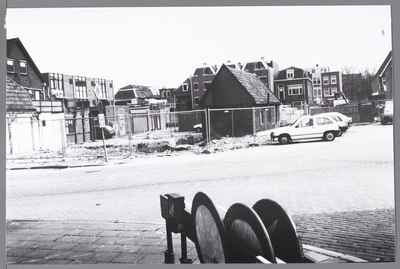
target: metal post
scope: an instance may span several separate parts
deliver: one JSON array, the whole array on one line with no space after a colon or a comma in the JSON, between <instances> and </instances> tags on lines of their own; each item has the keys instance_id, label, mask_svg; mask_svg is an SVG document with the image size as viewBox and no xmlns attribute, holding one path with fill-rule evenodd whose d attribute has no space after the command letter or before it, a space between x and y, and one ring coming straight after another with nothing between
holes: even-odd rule
<instances>
[{"instance_id":1,"label":"metal post","mask_svg":"<svg viewBox=\"0 0 400 269\"><path fill-rule=\"evenodd\" d=\"M64 127L65 123L63 119L60 119L60 132L61 136L62 152L63 158L67 157L66 156L66 144L65 129Z\"/></svg>"},{"instance_id":2,"label":"metal post","mask_svg":"<svg viewBox=\"0 0 400 269\"><path fill-rule=\"evenodd\" d=\"M168 221L166 221L166 225L167 243L167 250L164 251L164 256L165 264L174 264L175 262L175 254L173 251L172 234Z\"/></svg>"},{"instance_id":3,"label":"metal post","mask_svg":"<svg viewBox=\"0 0 400 269\"><path fill-rule=\"evenodd\" d=\"M232 114L231 112L231 117L232 131L232 138L234 138L234 118L233 114L234 110L231 110Z\"/></svg>"},{"instance_id":4,"label":"metal post","mask_svg":"<svg viewBox=\"0 0 400 269\"><path fill-rule=\"evenodd\" d=\"M180 258L180 262L183 264L192 264L193 262L193 260L187 258L187 249L186 234L187 233L183 232L181 234L181 253L182 257Z\"/></svg>"},{"instance_id":5,"label":"metal post","mask_svg":"<svg viewBox=\"0 0 400 269\"><path fill-rule=\"evenodd\" d=\"M253 141L255 144L256 140L255 138L256 136L256 129L255 114L255 109L253 106L252 110L253 126Z\"/></svg>"},{"instance_id":6,"label":"metal post","mask_svg":"<svg viewBox=\"0 0 400 269\"><path fill-rule=\"evenodd\" d=\"M108 157L106 147L104 135L104 129L102 128L101 127L102 131L103 146L105 154L105 159L107 163L108 161Z\"/></svg>"}]
</instances>

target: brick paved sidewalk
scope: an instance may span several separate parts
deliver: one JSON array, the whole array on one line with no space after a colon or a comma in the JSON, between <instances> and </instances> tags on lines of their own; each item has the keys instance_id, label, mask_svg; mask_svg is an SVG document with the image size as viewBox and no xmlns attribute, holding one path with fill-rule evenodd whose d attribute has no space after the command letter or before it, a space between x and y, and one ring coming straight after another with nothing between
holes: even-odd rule
<instances>
[{"instance_id":1,"label":"brick paved sidewalk","mask_svg":"<svg viewBox=\"0 0 400 269\"><path fill-rule=\"evenodd\" d=\"M7 264L151 264L164 264L164 254L167 244L164 224L146 223L116 223L69 221L7 221ZM394 261L395 234L394 229L394 210L380 210L376 211L349 212L326 214L310 214L293 217L303 244L305 253L316 262L321 263ZM176 254L174 262L179 263L180 254L180 236L173 233L174 250ZM188 239L188 257L198 263L197 254L193 243Z\"/></svg>"},{"instance_id":2,"label":"brick paved sidewalk","mask_svg":"<svg viewBox=\"0 0 400 269\"><path fill-rule=\"evenodd\" d=\"M167 245L164 225L151 223L114 223L74 221L8 221L7 226L7 264L106 264L110 263L125 264L162 264L164 260L164 251ZM188 257L196 261L196 251L193 243L188 240ZM179 245L175 245L180 241L178 235L174 235L174 241L176 255L180 255Z\"/></svg>"},{"instance_id":3,"label":"brick paved sidewalk","mask_svg":"<svg viewBox=\"0 0 400 269\"><path fill-rule=\"evenodd\" d=\"M395 259L395 209L377 210L357 211L323 214L311 214L296 216L292 216L295 223L303 243L330 250L339 252L357 257L372 262L393 262Z\"/></svg>"}]
</instances>

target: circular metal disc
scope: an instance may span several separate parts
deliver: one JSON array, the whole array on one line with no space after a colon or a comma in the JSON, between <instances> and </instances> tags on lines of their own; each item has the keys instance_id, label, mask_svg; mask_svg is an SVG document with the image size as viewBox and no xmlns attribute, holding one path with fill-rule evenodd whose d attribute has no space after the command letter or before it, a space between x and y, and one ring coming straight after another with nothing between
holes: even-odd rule
<instances>
[{"instance_id":1,"label":"circular metal disc","mask_svg":"<svg viewBox=\"0 0 400 269\"><path fill-rule=\"evenodd\" d=\"M193 219L196 237L196 248L200 262L203 263L229 263L228 254L228 241L224 225L220 216L216 208L210 198L202 192L198 192L193 199L191 213Z\"/></svg>"},{"instance_id":2,"label":"circular metal disc","mask_svg":"<svg viewBox=\"0 0 400 269\"><path fill-rule=\"evenodd\" d=\"M267 230L276 256L277 257L287 263L300 263L304 262L304 256L301 242L299 238L293 221L283 208L275 201L268 199L261 199L253 207L254 211L257 213Z\"/></svg>"},{"instance_id":3,"label":"circular metal disc","mask_svg":"<svg viewBox=\"0 0 400 269\"><path fill-rule=\"evenodd\" d=\"M272 263L276 263L274 251L268 234L261 220L255 211L243 204L237 203L229 207L224 219L224 223L229 240L233 243L233 247L230 249L233 261L239 263L244 263L255 262L255 257L261 255Z\"/></svg>"}]
</instances>

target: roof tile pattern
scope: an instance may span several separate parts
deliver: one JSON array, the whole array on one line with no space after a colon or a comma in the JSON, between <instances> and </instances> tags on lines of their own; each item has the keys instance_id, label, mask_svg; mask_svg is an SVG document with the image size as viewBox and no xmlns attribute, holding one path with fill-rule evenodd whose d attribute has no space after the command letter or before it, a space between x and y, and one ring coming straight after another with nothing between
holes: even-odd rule
<instances>
[{"instance_id":1,"label":"roof tile pattern","mask_svg":"<svg viewBox=\"0 0 400 269\"><path fill-rule=\"evenodd\" d=\"M9 112L18 112L22 113L27 112L36 112L36 108L35 108L29 95L27 91L21 86L8 77L7 76L6 85L6 111Z\"/></svg>"},{"instance_id":2,"label":"roof tile pattern","mask_svg":"<svg viewBox=\"0 0 400 269\"><path fill-rule=\"evenodd\" d=\"M274 105L279 105L280 101L276 97L258 77L254 74L239 70L228 67L228 69L237 79L254 99L256 104L266 104L268 101L268 93L269 95L269 104Z\"/></svg>"}]
</instances>

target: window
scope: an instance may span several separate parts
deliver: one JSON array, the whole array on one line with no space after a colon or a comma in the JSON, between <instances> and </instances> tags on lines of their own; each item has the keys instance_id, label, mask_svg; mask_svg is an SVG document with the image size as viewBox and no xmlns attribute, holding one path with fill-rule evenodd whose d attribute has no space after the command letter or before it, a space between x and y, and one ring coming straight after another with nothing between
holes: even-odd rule
<instances>
[{"instance_id":1,"label":"window","mask_svg":"<svg viewBox=\"0 0 400 269\"><path fill-rule=\"evenodd\" d=\"M337 88L335 87L331 88L325 88L324 91L324 95L327 96L332 96L337 92L338 92Z\"/></svg>"},{"instance_id":2,"label":"window","mask_svg":"<svg viewBox=\"0 0 400 269\"><path fill-rule=\"evenodd\" d=\"M333 75L331 77L331 84L336 84L337 82L336 77L337 76Z\"/></svg>"},{"instance_id":3,"label":"window","mask_svg":"<svg viewBox=\"0 0 400 269\"><path fill-rule=\"evenodd\" d=\"M182 84L182 91L188 91L189 88L188 84Z\"/></svg>"},{"instance_id":4,"label":"window","mask_svg":"<svg viewBox=\"0 0 400 269\"><path fill-rule=\"evenodd\" d=\"M255 62L254 65L254 69L265 69L264 64L263 66L262 62Z\"/></svg>"},{"instance_id":5,"label":"window","mask_svg":"<svg viewBox=\"0 0 400 269\"><path fill-rule=\"evenodd\" d=\"M292 69L290 69L286 71L287 75L287 78L294 78L294 70Z\"/></svg>"},{"instance_id":6,"label":"window","mask_svg":"<svg viewBox=\"0 0 400 269\"><path fill-rule=\"evenodd\" d=\"M324 76L323 79L323 81L324 85L328 85L329 83L329 77L328 76Z\"/></svg>"},{"instance_id":7,"label":"window","mask_svg":"<svg viewBox=\"0 0 400 269\"><path fill-rule=\"evenodd\" d=\"M314 88L313 91L313 96L316 97L321 97L322 96L322 92L321 88Z\"/></svg>"},{"instance_id":8,"label":"window","mask_svg":"<svg viewBox=\"0 0 400 269\"><path fill-rule=\"evenodd\" d=\"M203 69L203 75L212 75L212 72L210 68L208 67L204 68Z\"/></svg>"},{"instance_id":9,"label":"window","mask_svg":"<svg viewBox=\"0 0 400 269\"><path fill-rule=\"evenodd\" d=\"M303 94L303 86L300 84L296 85L289 85L288 88L288 94L291 95L299 95Z\"/></svg>"},{"instance_id":10,"label":"window","mask_svg":"<svg viewBox=\"0 0 400 269\"><path fill-rule=\"evenodd\" d=\"M99 90L101 91L97 90L98 98L103 99L107 99L106 83L105 79L95 79L94 81L96 85L97 82L98 88L99 89L101 89Z\"/></svg>"},{"instance_id":11,"label":"window","mask_svg":"<svg viewBox=\"0 0 400 269\"><path fill-rule=\"evenodd\" d=\"M86 79L85 77L77 76L75 78L75 98L87 98L87 94Z\"/></svg>"},{"instance_id":12,"label":"window","mask_svg":"<svg viewBox=\"0 0 400 269\"><path fill-rule=\"evenodd\" d=\"M171 92L170 91L166 91L168 92L164 92L166 93L166 97L170 97L171 96Z\"/></svg>"},{"instance_id":13,"label":"window","mask_svg":"<svg viewBox=\"0 0 400 269\"><path fill-rule=\"evenodd\" d=\"M194 83L193 85L194 87L194 91L199 91L199 87L198 83Z\"/></svg>"},{"instance_id":14,"label":"window","mask_svg":"<svg viewBox=\"0 0 400 269\"><path fill-rule=\"evenodd\" d=\"M209 87L211 83L212 82L203 82L203 89L205 92L208 88L209 90Z\"/></svg>"},{"instance_id":15,"label":"window","mask_svg":"<svg viewBox=\"0 0 400 269\"><path fill-rule=\"evenodd\" d=\"M312 73L315 73L315 69L312 69Z\"/></svg>"},{"instance_id":16,"label":"window","mask_svg":"<svg viewBox=\"0 0 400 269\"><path fill-rule=\"evenodd\" d=\"M313 125L312 119L305 119L301 120L299 124L296 126L301 127L308 127Z\"/></svg>"},{"instance_id":17,"label":"window","mask_svg":"<svg viewBox=\"0 0 400 269\"><path fill-rule=\"evenodd\" d=\"M13 73L15 72L14 61L15 60L7 58L7 72L9 73Z\"/></svg>"},{"instance_id":18,"label":"window","mask_svg":"<svg viewBox=\"0 0 400 269\"><path fill-rule=\"evenodd\" d=\"M194 100L196 105L198 105L200 100L200 98L199 97L195 97Z\"/></svg>"},{"instance_id":19,"label":"window","mask_svg":"<svg viewBox=\"0 0 400 269\"><path fill-rule=\"evenodd\" d=\"M324 88L324 96L331 96L331 93L330 88Z\"/></svg>"},{"instance_id":20,"label":"window","mask_svg":"<svg viewBox=\"0 0 400 269\"><path fill-rule=\"evenodd\" d=\"M320 117L322 118L316 118L316 121L317 125L321 125L332 124L333 122L329 119L325 117Z\"/></svg>"},{"instance_id":21,"label":"window","mask_svg":"<svg viewBox=\"0 0 400 269\"><path fill-rule=\"evenodd\" d=\"M319 77L314 77L313 80L313 84L316 85L320 85L321 81Z\"/></svg>"},{"instance_id":22,"label":"window","mask_svg":"<svg viewBox=\"0 0 400 269\"><path fill-rule=\"evenodd\" d=\"M56 89L63 90L63 75L61 74L54 73L50 73L49 78L50 76L50 89Z\"/></svg>"},{"instance_id":23,"label":"window","mask_svg":"<svg viewBox=\"0 0 400 269\"><path fill-rule=\"evenodd\" d=\"M20 73L24 75L27 75L27 62L23 60L20 60Z\"/></svg>"}]
</instances>

